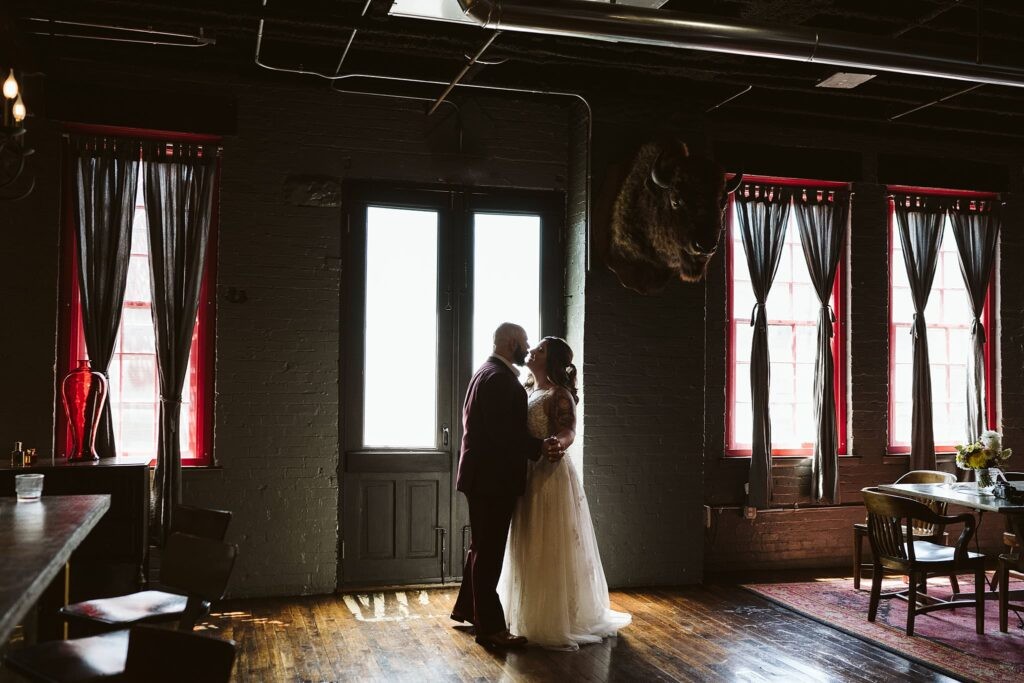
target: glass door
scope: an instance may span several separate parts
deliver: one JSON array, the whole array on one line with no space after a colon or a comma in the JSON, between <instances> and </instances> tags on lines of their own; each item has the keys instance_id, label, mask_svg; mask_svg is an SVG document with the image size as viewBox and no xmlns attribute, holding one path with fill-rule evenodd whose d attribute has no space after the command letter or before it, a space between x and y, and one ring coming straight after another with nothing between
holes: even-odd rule
<instances>
[{"instance_id":1,"label":"glass door","mask_svg":"<svg viewBox=\"0 0 1024 683\"><path fill-rule=\"evenodd\" d=\"M346 342L342 374L344 407L341 511L342 544L341 583L346 586L447 581L460 578L470 533L465 500L453 491L461 434L462 401L470 375L491 354L493 330L504 320L523 324L533 342L543 334L561 334L561 279L558 252L562 210L557 198L442 190L391 190L362 185L350 187L346 207L347 231L345 307L341 320Z\"/></svg>"}]
</instances>

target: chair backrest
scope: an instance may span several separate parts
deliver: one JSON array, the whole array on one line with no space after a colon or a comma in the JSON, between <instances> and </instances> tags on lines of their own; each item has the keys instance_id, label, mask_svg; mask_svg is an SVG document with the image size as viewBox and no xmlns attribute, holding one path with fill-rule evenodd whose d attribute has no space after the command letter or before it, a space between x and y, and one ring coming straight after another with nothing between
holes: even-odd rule
<instances>
[{"instance_id":1,"label":"chair backrest","mask_svg":"<svg viewBox=\"0 0 1024 683\"><path fill-rule=\"evenodd\" d=\"M868 514L868 534L873 554L880 559L886 558L905 561L912 558L908 555L908 542L912 544L915 519L928 523L935 514L925 503L912 499L883 492L873 486L861 490L863 495Z\"/></svg>"},{"instance_id":2,"label":"chair backrest","mask_svg":"<svg viewBox=\"0 0 1024 683\"><path fill-rule=\"evenodd\" d=\"M130 631L126 663L123 677L118 679L134 683L225 683L230 681L236 654L235 642L198 634L164 629L147 625L136 625Z\"/></svg>"},{"instance_id":3,"label":"chair backrest","mask_svg":"<svg viewBox=\"0 0 1024 683\"><path fill-rule=\"evenodd\" d=\"M208 601L218 600L223 597L237 556L237 546L217 540L173 532L169 537L164 550L160 572L160 583L183 592L192 597L198 597Z\"/></svg>"},{"instance_id":4,"label":"chair backrest","mask_svg":"<svg viewBox=\"0 0 1024 683\"><path fill-rule=\"evenodd\" d=\"M218 510L180 505L175 505L172 515L171 533L181 533L218 540L223 540L232 516L231 511Z\"/></svg>"},{"instance_id":5,"label":"chair backrest","mask_svg":"<svg viewBox=\"0 0 1024 683\"><path fill-rule=\"evenodd\" d=\"M1019 481L1024 481L1024 472L1007 472L1003 471L1002 474L1004 478L1008 481L1014 482Z\"/></svg>"},{"instance_id":6,"label":"chair backrest","mask_svg":"<svg viewBox=\"0 0 1024 683\"><path fill-rule=\"evenodd\" d=\"M930 470L914 470L906 473L899 478L895 483L900 484L951 484L956 482L956 475L940 471Z\"/></svg>"},{"instance_id":7,"label":"chair backrest","mask_svg":"<svg viewBox=\"0 0 1024 683\"><path fill-rule=\"evenodd\" d=\"M912 470L903 475L894 483L901 484L952 484L956 482L956 476L951 473L933 470ZM926 536L937 535L942 532L942 528L938 525L917 521L914 525L915 531L918 536ZM946 502L929 500L924 503L936 514L945 515L948 507Z\"/></svg>"}]
</instances>

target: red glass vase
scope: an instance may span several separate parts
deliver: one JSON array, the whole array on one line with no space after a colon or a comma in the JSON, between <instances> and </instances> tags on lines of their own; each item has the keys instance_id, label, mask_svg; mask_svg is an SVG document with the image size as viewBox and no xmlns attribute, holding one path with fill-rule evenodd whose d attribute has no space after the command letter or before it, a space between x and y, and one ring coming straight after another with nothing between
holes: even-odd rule
<instances>
[{"instance_id":1,"label":"red glass vase","mask_svg":"<svg viewBox=\"0 0 1024 683\"><path fill-rule=\"evenodd\" d=\"M95 440L108 391L107 380L102 374L92 370L88 360L79 360L78 367L69 373L62 382L63 403L70 429L71 443L67 457L68 461L95 461L99 459L95 451Z\"/></svg>"}]
</instances>

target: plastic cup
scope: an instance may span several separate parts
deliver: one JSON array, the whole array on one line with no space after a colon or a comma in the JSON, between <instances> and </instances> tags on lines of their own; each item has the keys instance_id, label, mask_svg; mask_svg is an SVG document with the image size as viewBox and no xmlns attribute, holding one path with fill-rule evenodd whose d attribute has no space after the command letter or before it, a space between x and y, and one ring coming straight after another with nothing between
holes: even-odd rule
<instances>
[{"instance_id":1,"label":"plastic cup","mask_svg":"<svg viewBox=\"0 0 1024 683\"><path fill-rule=\"evenodd\" d=\"M21 474L15 476L15 486L16 496L18 501L37 501L41 497L43 486L44 474L33 473L31 474Z\"/></svg>"}]
</instances>

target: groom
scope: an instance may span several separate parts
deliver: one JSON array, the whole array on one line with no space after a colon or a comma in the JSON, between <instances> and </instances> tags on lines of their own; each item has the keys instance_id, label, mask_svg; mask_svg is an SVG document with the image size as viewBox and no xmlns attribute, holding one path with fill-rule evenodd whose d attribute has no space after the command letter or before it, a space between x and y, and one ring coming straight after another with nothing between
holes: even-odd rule
<instances>
[{"instance_id":1,"label":"groom","mask_svg":"<svg viewBox=\"0 0 1024 683\"><path fill-rule=\"evenodd\" d=\"M510 634L496 590L516 500L525 490L527 459L536 460L544 453L553 458L560 453L557 440L552 437L544 440L530 436L527 427L527 400L525 390L518 380L518 369L526 360L528 344L525 329L512 323L504 323L495 330L493 353L476 372L468 386L463 415L464 428L457 478L457 489L465 494L468 500L472 538L460 591L451 616L453 620L475 624L477 642L486 646L505 648L526 645L526 638Z\"/></svg>"}]
</instances>

